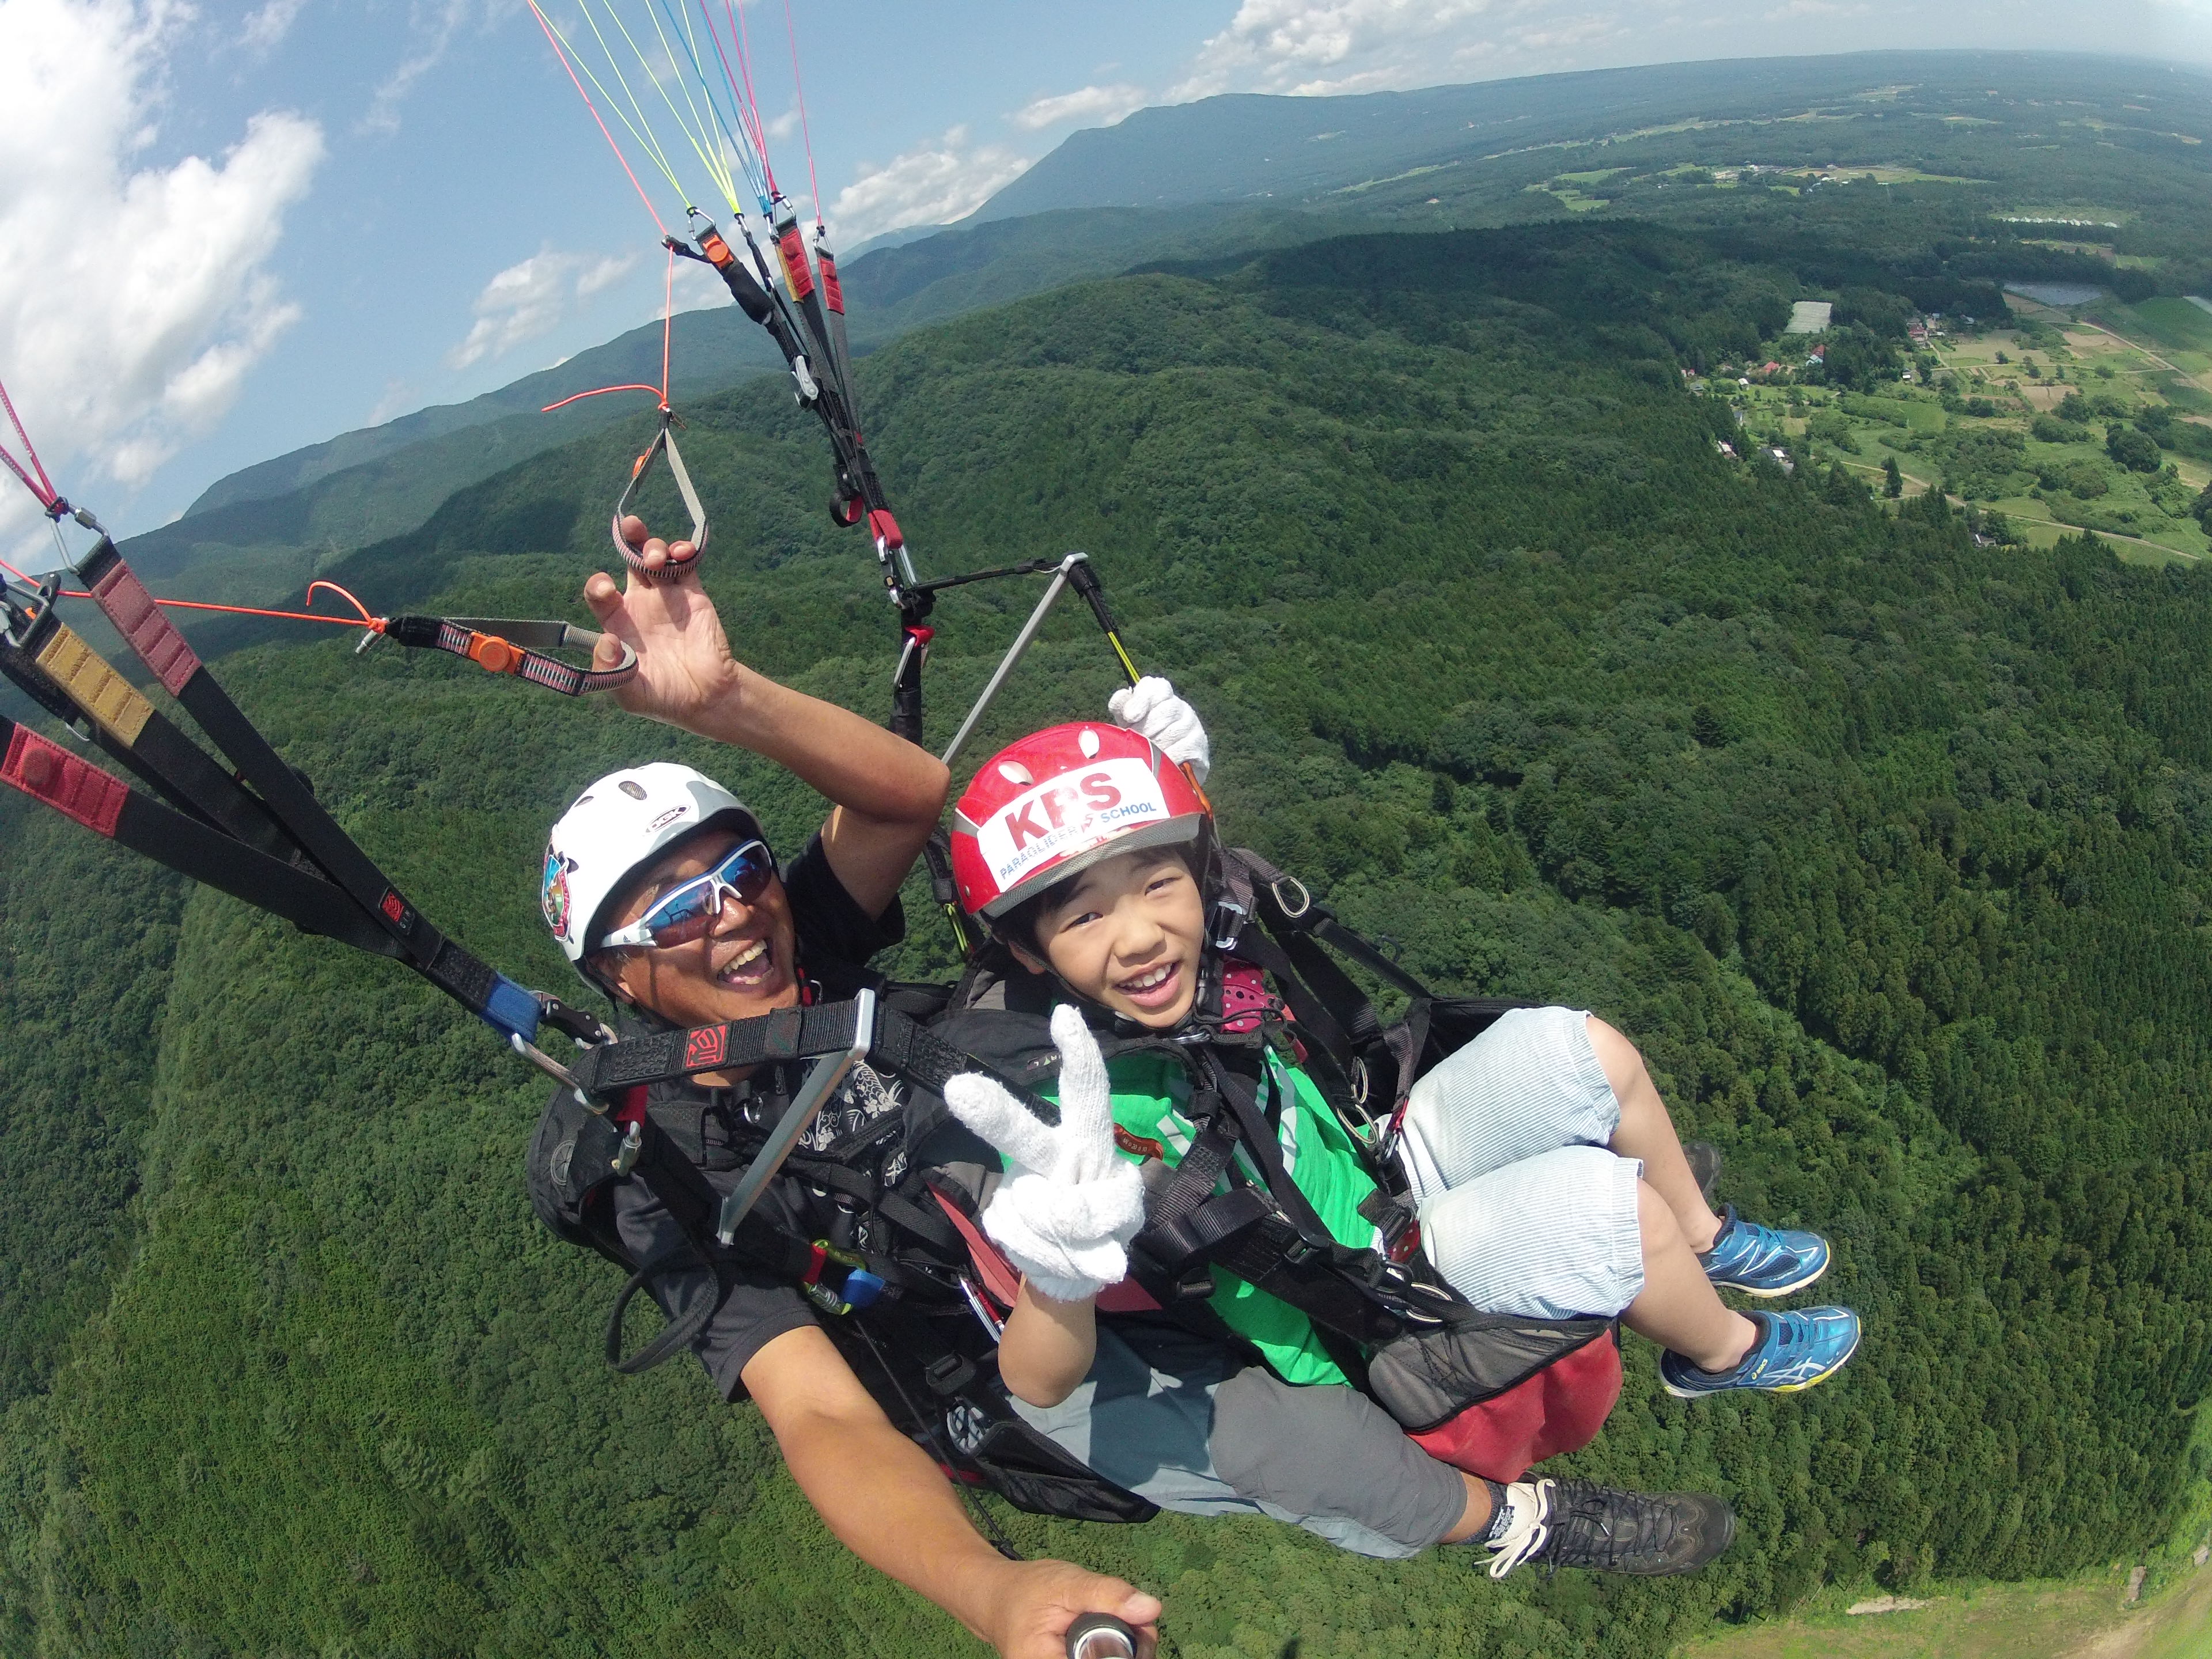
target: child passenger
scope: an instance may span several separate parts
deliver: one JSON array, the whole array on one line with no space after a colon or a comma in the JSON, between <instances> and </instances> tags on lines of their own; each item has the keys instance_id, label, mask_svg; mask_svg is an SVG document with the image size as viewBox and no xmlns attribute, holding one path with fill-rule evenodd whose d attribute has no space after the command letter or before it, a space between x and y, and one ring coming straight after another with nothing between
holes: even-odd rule
<instances>
[{"instance_id":1,"label":"child passenger","mask_svg":"<svg viewBox=\"0 0 2212 1659\"><path fill-rule=\"evenodd\" d=\"M945 1091L951 1109L1007 1160L981 1221L1024 1278L1000 1348L1000 1375L1013 1395L1047 1415L1083 1387L1101 1358L1095 1299L1127 1273L1127 1244L1144 1223L1144 1163L1175 1167L1193 1141L1189 1081L1170 1044L1188 1039L1221 955L1208 936L1219 860L1210 812L1200 793L1209 745L1196 715L1163 681L1147 680L1115 701L1117 726L1072 724L1033 734L985 763L957 806L952 846L963 903L1027 969L1052 983L1060 1124L1048 1129L990 1078L958 1077ZM1829 1265L1828 1243L1811 1232L1771 1229L1711 1208L1638 1052L1620 1032L1583 1010L1549 1007L1513 1011L1419 1079L1405 1112L1400 1152L1427 1255L1438 1273L1476 1309L1548 1319L1611 1315L1660 1346L1663 1385L1683 1399L1739 1389L1800 1391L1836 1375L1859 1344L1858 1318L1843 1307L1736 1310L1719 1291L1772 1300L1811 1285ZM1377 1230L1358 1211L1376 1186L1358 1145L1303 1068L1263 1044L1251 1063L1291 1180L1341 1243L1376 1246ZM1284 1385L1343 1385L1348 1380L1302 1313L1217 1266L1211 1306ZM1486 1508L1498 1571L1535 1553L1527 1524L1559 1502L1555 1483L1469 1483L1470 1512ZM1715 1554L1674 1540L1668 1565L1558 1560L1645 1571L1680 1571ZM1648 1507L1661 1500L1575 1488L1585 1508L1593 1492Z\"/></svg>"}]
</instances>

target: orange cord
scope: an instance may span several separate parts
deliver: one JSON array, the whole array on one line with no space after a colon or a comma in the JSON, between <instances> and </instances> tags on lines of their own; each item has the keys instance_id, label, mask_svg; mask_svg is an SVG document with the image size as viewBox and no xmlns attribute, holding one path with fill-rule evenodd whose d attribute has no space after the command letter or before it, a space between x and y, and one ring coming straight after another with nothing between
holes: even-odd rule
<instances>
[{"instance_id":1,"label":"orange cord","mask_svg":"<svg viewBox=\"0 0 2212 1659\"><path fill-rule=\"evenodd\" d=\"M362 626L378 635L386 631L388 619L374 617L354 594L337 583L319 579L310 583L307 602L313 603L316 590L326 588L342 596L356 609L357 617L336 617L317 613L158 598L154 602L162 606L349 626ZM38 586L38 580L1 559L0 568L26 584ZM58 597L82 599L94 597L84 590L58 589Z\"/></svg>"},{"instance_id":2,"label":"orange cord","mask_svg":"<svg viewBox=\"0 0 2212 1659\"><path fill-rule=\"evenodd\" d=\"M598 388L577 393L542 408L540 412L550 412L580 399L621 392L643 392L659 398L664 396L659 388L641 384L632 384Z\"/></svg>"},{"instance_id":3,"label":"orange cord","mask_svg":"<svg viewBox=\"0 0 2212 1659\"><path fill-rule=\"evenodd\" d=\"M541 413L550 412L581 399L619 392L643 392L658 398L664 416L670 411L668 392L672 331L672 281L677 245L672 237L664 239L668 250L664 309L663 370L659 388L637 384L607 386L576 393L541 408Z\"/></svg>"}]
</instances>

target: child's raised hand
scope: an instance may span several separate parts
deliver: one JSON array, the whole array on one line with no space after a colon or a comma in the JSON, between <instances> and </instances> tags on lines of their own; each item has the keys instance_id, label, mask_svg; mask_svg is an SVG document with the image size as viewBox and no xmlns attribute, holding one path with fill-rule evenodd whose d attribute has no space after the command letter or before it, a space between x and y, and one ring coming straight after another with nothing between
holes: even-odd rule
<instances>
[{"instance_id":1,"label":"child's raised hand","mask_svg":"<svg viewBox=\"0 0 2212 1659\"><path fill-rule=\"evenodd\" d=\"M1109 699L1109 710L1116 722L1152 741L1171 762L1189 767L1193 781L1202 787L1210 769L1210 740L1201 721L1192 706L1176 694L1170 683L1164 678L1146 675L1133 686L1114 693Z\"/></svg>"},{"instance_id":2,"label":"child's raised hand","mask_svg":"<svg viewBox=\"0 0 2212 1659\"><path fill-rule=\"evenodd\" d=\"M1101 1052L1076 1008L1064 1005L1054 1010L1050 1029L1061 1057L1059 1125L1046 1126L995 1079L974 1073L954 1077L944 1087L945 1100L957 1119L1004 1154L1009 1168L982 1217L985 1230L1039 1292L1057 1301L1082 1301L1127 1276L1126 1243L1144 1224L1144 1190L1136 1166L1115 1154L1109 1085Z\"/></svg>"}]
</instances>

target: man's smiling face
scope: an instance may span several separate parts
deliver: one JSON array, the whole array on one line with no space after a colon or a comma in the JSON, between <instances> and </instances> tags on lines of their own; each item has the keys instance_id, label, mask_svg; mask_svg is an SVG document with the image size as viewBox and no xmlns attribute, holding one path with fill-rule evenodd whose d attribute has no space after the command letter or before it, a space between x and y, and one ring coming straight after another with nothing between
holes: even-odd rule
<instances>
[{"instance_id":1,"label":"man's smiling face","mask_svg":"<svg viewBox=\"0 0 2212 1659\"><path fill-rule=\"evenodd\" d=\"M630 947L594 954L593 964L625 999L680 1026L698 1026L754 1017L796 1003L799 993L794 930L787 895L780 879L772 878L756 901L747 904L726 888L720 893L720 907L701 937L671 947ZM604 924L602 935L617 932L639 920L669 891L713 870L748 837L733 830L710 827L689 837L640 872L622 889Z\"/></svg>"}]
</instances>

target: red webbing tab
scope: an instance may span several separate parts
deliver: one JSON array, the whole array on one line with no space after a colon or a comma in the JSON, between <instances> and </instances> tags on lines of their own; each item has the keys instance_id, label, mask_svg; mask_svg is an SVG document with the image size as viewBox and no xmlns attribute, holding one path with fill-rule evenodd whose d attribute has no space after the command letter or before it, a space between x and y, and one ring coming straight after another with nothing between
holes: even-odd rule
<instances>
[{"instance_id":1,"label":"red webbing tab","mask_svg":"<svg viewBox=\"0 0 2212 1659\"><path fill-rule=\"evenodd\" d=\"M793 301L803 301L813 290L814 285L809 270L803 241L795 226L784 231L779 240L779 249Z\"/></svg>"},{"instance_id":2,"label":"red webbing tab","mask_svg":"<svg viewBox=\"0 0 2212 1659\"><path fill-rule=\"evenodd\" d=\"M833 258L825 249L819 252L821 287L824 300L830 310L841 315L844 313L842 295L842 285L838 277Z\"/></svg>"},{"instance_id":3,"label":"red webbing tab","mask_svg":"<svg viewBox=\"0 0 2212 1659\"><path fill-rule=\"evenodd\" d=\"M93 598L172 696L179 696L184 687L202 665L198 658L126 564L118 560L90 588Z\"/></svg>"},{"instance_id":4,"label":"red webbing tab","mask_svg":"<svg viewBox=\"0 0 2212 1659\"><path fill-rule=\"evenodd\" d=\"M78 823L112 839L130 790L118 780L21 726L15 726L0 768L0 780L40 799Z\"/></svg>"},{"instance_id":5,"label":"red webbing tab","mask_svg":"<svg viewBox=\"0 0 2212 1659\"><path fill-rule=\"evenodd\" d=\"M895 549L903 546L902 536L894 517L887 508L872 509L867 516L871 534L886 547Z\"/></svg>"},{"instance_id":6,"label":"red webbing tab","mask_svg":"<svg viewBox=\"0 0 2212 1659\"><path fill-rule=\"evenodd\" d=\"M1019 1278L999 1249L959 1206L932 1187L931 1193L967 1244L983 1290L1001 1307L1012 1310L1018 1294Z\"/></svg>"},{"instance_id":7,"label":"red webbing tab","mask_svg":"<svg viewBox=\"0 0 2212 1659\"><path fill-rule=\"evenodd\" d=\"M641 1124L646 1116L649 1088L646 1085L635 1085L624 1091L621 1106L611 1115L611 1121L627 1130Z\"/></svg>"}]
</instances>

